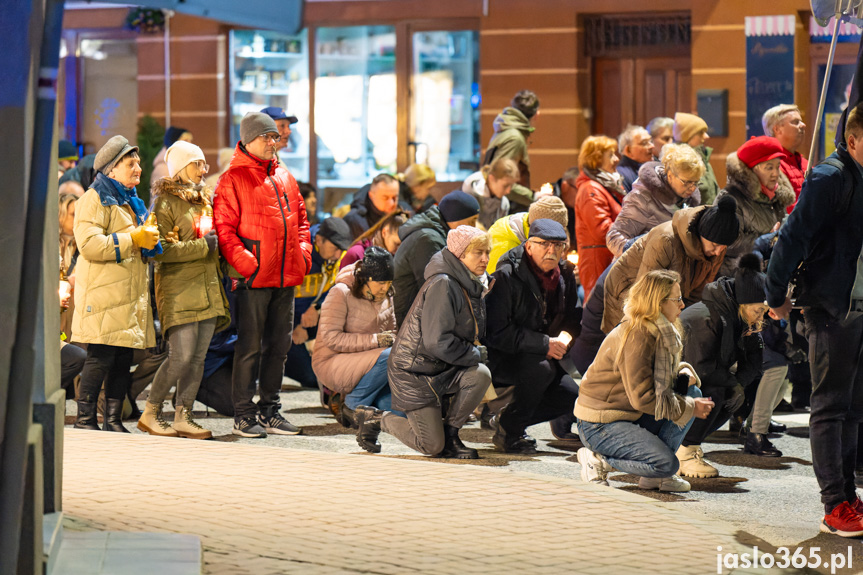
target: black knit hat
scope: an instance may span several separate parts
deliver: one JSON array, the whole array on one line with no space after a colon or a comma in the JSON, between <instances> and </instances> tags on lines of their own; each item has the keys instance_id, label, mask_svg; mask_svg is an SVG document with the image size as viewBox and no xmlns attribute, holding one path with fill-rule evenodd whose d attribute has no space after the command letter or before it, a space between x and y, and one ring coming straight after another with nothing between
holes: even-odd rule
<instances>
[{"instance_id":1,"label":"black knit hat","mask_svg":"<svg viewBox=\"0 0 863 575\"><path fill-rule=\"evenodd\" d=\"M394 265L393 256L386 250L377 246L370 246L365 250L363 258L358 266L356 274L357 280L363 282L372 281L385 282L394 280Z\"/></svg>"},{"instance_id":2,"label":"black knit hat","mask_svg":"<svg viewBox=\"0 0 863 575\"><path fill-rule=\"evenodd\" d=\"M445 221L451 223L461 221L472 217L478 214L480 210L479 202L471 195L460 190L456 190L445 195L438 204L439 211Z\"/></svg>"},{"instance_id":3,"label":"black knit hat","mask_svg":"<svg viewBox=\"0 0 863 575\"><path fill-rule=\"evenodd\" d=\"M762 303L766 303L766 275L761 271L762 265L762 259L757 253L749 253L741 257L738 264L738 268L734 273L734 289L737 303L741 305L749 304Z\"/></svg>"},{"instance_id":4,"label":"black knit hat","mask_svg":"<svg viewBox=\"0 0 863 575\"><path fill-rule=\"evenodd\" d=\"M704 211L697 225L697 233L703 238L716 244L727 246L733 244L739 235L740 223L736 213L737 203L735 199L729 195L722 195L714 205Z\"/></svg>"}]
</instances>

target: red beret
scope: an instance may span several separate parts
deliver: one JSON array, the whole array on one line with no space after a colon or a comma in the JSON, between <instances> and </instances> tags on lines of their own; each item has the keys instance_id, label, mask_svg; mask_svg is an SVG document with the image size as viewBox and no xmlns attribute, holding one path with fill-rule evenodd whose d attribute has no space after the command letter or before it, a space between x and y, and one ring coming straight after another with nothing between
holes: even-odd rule
<instances>
[{"instance_id":1,"label":"red beret","mask_svg":"<svg viewBox=\"0 0 863 575\"><path fill-rule=\"evenodd\" d=\"M783 148L776 138L765 136L752 137L737 150L737 155L740 160L750 168L760 163L785 156L785 153Z\"/></svg>"}]
</instances>

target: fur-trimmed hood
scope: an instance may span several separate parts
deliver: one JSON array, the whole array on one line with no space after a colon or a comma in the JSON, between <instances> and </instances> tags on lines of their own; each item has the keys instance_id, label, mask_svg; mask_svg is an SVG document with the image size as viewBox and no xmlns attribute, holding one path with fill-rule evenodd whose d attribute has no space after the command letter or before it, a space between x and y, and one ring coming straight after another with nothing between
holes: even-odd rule
<instances>
[{"instance_id":1,"label":"fur-trimmed hood","mask_svg":"<svg viewBox=\"0 0 863 575\"><path fill-rule=\"evenodd\" d=\"M745 197L752 201L765 204L779 203L784 208L794 204L796 196L788 177L780 171L778 185L774 198L772 200L762 193L760 181L756 173L739 159L735 151L727 156L726 162L727 176L727 187L734 187Z\"/></svg>"},{"instance_id":2,"label":"fur-trimmed hood","mask_svg":"<svg viewBox=\"0 0 863 575\"><path fill-rule=\"evenodd\" d=\"M208 205L212 205L213 192L212 188L203 184L196 185L183 183L178 181L167 178L160 178L152 183L151 188L153 199L168 194L176 196L186 201L191 204Z\"/></svg>"}]
</instances>

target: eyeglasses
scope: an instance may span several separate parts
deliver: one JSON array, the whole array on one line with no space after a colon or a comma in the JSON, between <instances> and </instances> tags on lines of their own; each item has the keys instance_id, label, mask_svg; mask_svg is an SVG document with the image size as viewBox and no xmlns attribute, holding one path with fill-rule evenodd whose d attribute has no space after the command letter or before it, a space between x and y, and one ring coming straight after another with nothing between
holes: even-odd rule
<instances>
[{"instance_id":1,"label":"eyeglasses","mask_svg":"<svg viewBox=\"0 0 863 575\"><path fill-rule=\"evenodd\" d=\"M678 303L682 303L684 298L683 297L679 297L677 298L665 298L665 300L674 302L680 304Z\"/></svg>"},{"instance_id":2,"label":"eyeglasses","mask_svg":"<svg viewBox=\"0 0 863 575\"><path fill-rule=\"evenodd\" d=\"M699 180L685 180L680 177L677 173L673 172L672 173L685 187L690 188L698 186Z\"/></svg>"},{"instance_id":3,"label":"eyeglasses","mask_svg":"<svg viewBox=\"0 0 863 575\"><path fill-rule=\"evenodd\" d=\"M280 142L281 138L279 135L264 134L264 135L259 136L264 139L264 141L268 143L273 142L271 143L276 143Z\"/></svg>"},{"instance_id":4,"label":"eyeglasses","mask_svg":"<svg viewBox=\"0 0 863 575\"><path fill-rule=\"evenodd\" d=\"M196 167L205 174L208 173L209 169L209 165L208 164L200 160L195 162Z\"/></svg>"},{"instance_id":5,"label":"eyeglasses","mask_svg":"<svg viewBox=\"0 0 863 575\"><path fill-rule=\"evenodd\" d=\"M530 241L541 249L546 251L550 248L554 249L555 251L559 251L564 249L567 243L560 241L531 240Z\"/></svg>"}]
</instances>

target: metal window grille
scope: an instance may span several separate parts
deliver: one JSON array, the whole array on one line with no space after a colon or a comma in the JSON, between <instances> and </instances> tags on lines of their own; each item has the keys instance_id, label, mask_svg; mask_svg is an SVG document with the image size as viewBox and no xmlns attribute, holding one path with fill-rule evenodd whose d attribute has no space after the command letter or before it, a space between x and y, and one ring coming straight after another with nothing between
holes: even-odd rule
<instances>
[{"instance_id":1,"label":"metal window grille","mask_svg":"<svg viewBox=\"0 0 863 575\"><path fill-rule=\"evenodd\" d=\"M645 13L643 14L607 15L584 16L584 26L586 41L585 51L588 57L601 57L615 54L636 52L653 48L685 48L691 44L691 16L686 13Z\"/></svg>"}]
</instances>

